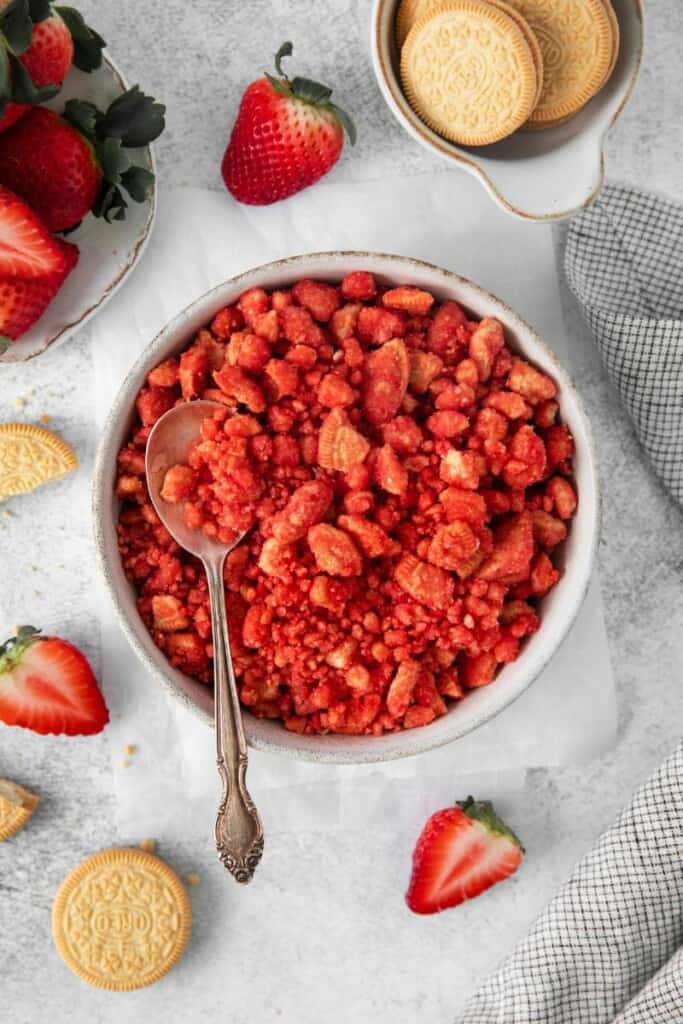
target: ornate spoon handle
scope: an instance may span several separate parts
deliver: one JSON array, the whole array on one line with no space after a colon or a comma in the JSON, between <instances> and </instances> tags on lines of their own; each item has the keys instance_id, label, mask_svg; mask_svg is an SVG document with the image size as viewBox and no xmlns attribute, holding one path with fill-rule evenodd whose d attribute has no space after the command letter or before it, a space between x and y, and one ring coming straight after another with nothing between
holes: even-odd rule
<instances>
[{"instance_id":1,"label":"ornate spoon handle","mask_svg":"<svg viewBox=\"0 0 683 1024\"><path fill-rule=\"evenodd\" d=\"M250 881L262 856L264 843L262 826L258 813L246 787L246 773L248 757L241 712L233 670L227 624L223 578L224 555L218 562L205 562L211 607L214 651L215 701L215 720L217 747L217 767L224 786L215 827L216 845L220 860L239 883L246 883Z\"/></svg>"}]
</instances>

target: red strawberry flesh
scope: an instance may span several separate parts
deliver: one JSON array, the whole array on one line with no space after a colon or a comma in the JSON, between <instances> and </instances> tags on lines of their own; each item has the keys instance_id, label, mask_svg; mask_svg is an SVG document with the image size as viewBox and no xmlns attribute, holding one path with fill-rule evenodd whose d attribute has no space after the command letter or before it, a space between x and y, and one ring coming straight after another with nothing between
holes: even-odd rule
<instances>
[{"instance_id":1,"label":"red strawberry flesh","mask_svg":"<svg viewBox=\"0 0 683 1024\"><path fill-rule=\"evenodd\" d=\"M30 48L22 54L20 59L36 86L43 86L51 84L62 84L73 62L74 50L74 43L70 32L60 15L53 11L51 16L34 25Z\"/></svg>"},{"instance_id":2,"label":"red strawberry flesh","mask_svg":"<svg viewBox=\"0 0 683 1024\"><path fill-rule=\"evenodd\" d=\"M62 252L63 268L60 272L49 277L28 279L18 277L6 278L0 277L0 336L14 340L18 339L38 321L61 287L66 277L77 263L79 255L77 246L55 239Z\"/></svg>"},{"instance_id":3,"label":"red strawberry flesh","mask_svg":"<svg viewBox=\"0 0 683 1024\"><path fill-rule=\"evenodd\" d=\"M0 279L18 277L28 280L37 278L44 279L57 278L61 281L73 264L68 253L76 247L70 246L65 250L65 243L53 237L39 218L19 197L0 185Z\"/></svg>"},{"instance_id":4,"label":"red strawberry flesh","mask_svg":"<svg viewBox=\"0 0 683 1024\"><path fill-rule=\"evenodd\" d=\"M406 899L409 909L418 914L436 913L472 898L514 873L523 859L523 849L518 839L497 817L490 804L469 799L462 804L438 812L429 819L417 843L413 857L413 871Z\"/></svg>"},{"instance_id":5,"label":"red strawberry flesh","mask_svg":"<svg viewBox=\"0 0 683 1024\"><path fill-rule=\"evenodd\" d=\"M109 719L108 711L88 661L78 649L68 642L55 637L43 638L30 627L24 627L15 638L0 648L0 720L6 724L24 727L41 734L91 735L100 732Z\"/></svg>"}]
</instances>

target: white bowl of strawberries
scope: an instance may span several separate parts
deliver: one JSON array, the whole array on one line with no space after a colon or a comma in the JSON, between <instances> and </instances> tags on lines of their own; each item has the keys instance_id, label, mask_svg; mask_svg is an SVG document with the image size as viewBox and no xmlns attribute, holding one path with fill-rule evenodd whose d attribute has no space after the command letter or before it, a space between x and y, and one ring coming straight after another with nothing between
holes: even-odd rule
<instances>
[{"instance_id":1,"label":"white bowl of strawberries","mask_svg":"<svg viewBox=\"0 0 683 1024\"><path fill-rule=\"evenodd\" d=\"M111 297L137 263L151 231L155 209L154 164L149 144L164 129L164 108L137 88L127 89L123 76L103 52L105 41L71 8L55 8L46 0L20 0L0 11L0 65L7 64L0 86L0 362L17 362L32 358L78 329Z\"/></svg>"}]
</instances>

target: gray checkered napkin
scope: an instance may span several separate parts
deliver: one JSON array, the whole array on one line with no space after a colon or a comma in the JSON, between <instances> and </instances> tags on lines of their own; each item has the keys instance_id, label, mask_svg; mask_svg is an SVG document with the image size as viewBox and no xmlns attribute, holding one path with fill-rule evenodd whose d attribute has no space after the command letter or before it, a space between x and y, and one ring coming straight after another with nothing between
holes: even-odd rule
<instances>
[{"instance_id":1,"label":"gray checkered napkin","mask_svg":"<svg viewBox=\"0 0 683 1024\"><path fill-rule=\"evenodd\" d=\"M583 859L520 944L470 1002L456 1024L683 1024L683 743L639 791L611 829L602 836L595 848Z\"/></svg>"},{"instance_id":2,"label":"gray checkered napkin","mask_svg":"<svg viewBox=\"0 0 683 1024\"><path fill-rule=\"evenodd\" d=\"M641 443L657 472L679 503L683 504L683 207L659 197L632 188L609 185L603 191L598 201L569 225L565 258L566 277L593 333L607 369L633 421Z\"/></svg>"}]
</instances>

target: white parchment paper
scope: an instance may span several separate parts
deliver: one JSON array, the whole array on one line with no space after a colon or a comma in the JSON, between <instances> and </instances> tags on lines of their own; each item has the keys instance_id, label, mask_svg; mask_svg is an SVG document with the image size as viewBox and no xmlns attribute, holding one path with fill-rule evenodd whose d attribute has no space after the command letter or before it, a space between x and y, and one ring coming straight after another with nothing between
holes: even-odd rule
<instances>
[{"instance_id":1,"label":"white parchment paper","mask_svg":"<svg viewBox=\"0 0 683 1024\"><path fill-rule=\"evenodd\" d=\"M226 193L176 189L161 192L158 223L141 267L91 326L97 407L102 423L128 368L167 320L209 288L248 267L289 255L329 249L376 250L426 259L468 276L507 301L538 329L561 358L567 357L550 227L515 220L501 212L474 182L463 176L437 171L429 175L359 184L324 183L286 202L267 208L240 207ZM527 768L581 763L611 747L616 733L615 697L598 581L594 578L586 602L567 640L543 674L518 701L482 728L445 748L405 760L377 766L320 766L253 751L250 758L249 784L269 831L391 825L403 813L429 812L470 790L515 788ZM180 839L189 833L210 835L218 797L213 732L163 691L138 662L121 633L107 595L101 597L103 683L113 719L108 731L112 751L119 829L124 836L154 835ZM125 745L134 744L137 752L127 758Z\"/></svg>"}]
</instances>

